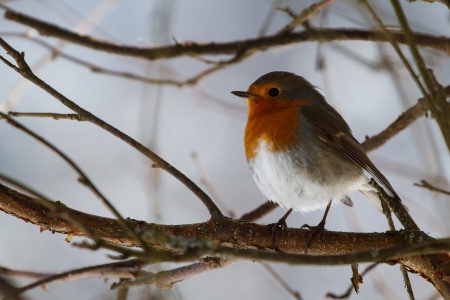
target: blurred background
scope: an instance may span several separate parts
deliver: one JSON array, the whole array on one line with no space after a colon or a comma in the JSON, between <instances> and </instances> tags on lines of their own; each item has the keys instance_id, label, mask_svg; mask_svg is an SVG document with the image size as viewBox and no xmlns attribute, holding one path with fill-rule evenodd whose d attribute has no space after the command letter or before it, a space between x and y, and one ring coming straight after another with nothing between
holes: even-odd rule
<instances>
[{"instance_id":1,"label":"blurred background","mask_svg":"<svg viewBox=\"0 0 450 300\"><path fill-rule=\"evenodd\" d=\"M230 94L231 90L245 90L256 78L270 71L279 70L294 72L310 80L348 122L357 140L379 133L422 96L389 44L360 41L292 44L258 53L238 64L227 67L204 78L195 85L156 85L95 72L70 58L76 58L94 66L156 78L183 82L212 66L193 56L153 62L96 51L52 38L41 36L34 30L0 17L0 36L19 51L24 51L28 62L37 75L74 102L146 145L203 188L200 178L207 176L214 193L208 192L227 214L238 217L266 201L253 181L244 157L243 136L246 119L246 106L243 100ZM274 8L286 6L299 13L315 1L211 1L203 0L65 1L35 0L31 1L0 1L10 8L73 31L121 44L148 47L190 41L201 43L234 41L274 34L291 20L287 14ZM74 159L123 215L134 219L167 224L181 224L207 221L209 215L202 203L185 187L163 171L151 168L151 162L129 146L92 124L73 121L22 117L20 121L53 143ZM424 179L449 190L450 165L449 154L435 121L429 116L420 119L369 156L390 181L407 206L421 229L434 237L449 236L449 198L412 185ZM77 174L52 151L0 120L0 171L75 209L102 216L112 216L93 194L77 182ZM0 265L9 268L42 272L58 272L111 261L104 250L93 252L72 247L61 234L41 233L37 227L0 211ZM242 262L180 282L168 291L151 286L131 289L130 299L294 299L258 262ZM305 299L322 299L327 292L342 293L350 286L351 267L311 267L270 264L282 279ZM0 64L0 110L5 111L71 113L68 109L5 65ZM335 206L329 213L326 229L336 231L382 232L388 229L385 219L367 200L356 194L351 196L355 207ZM38 288L24 294L30 299L113 299L117 292L108 290L112 282L94 278L76 281L51 283L46 290ZM450 36L450 13L446 7L438 3L401 1L412 30L432 35ZM398 266L380 265L366 277L358 295L352 294L351 299L407 299ZM311 21L313 26L370 29L374 26L368 11L356 1L335 2ZM446 86L450 83L450 57L436 50L424 49L422 55L440 83ZM417 275L410 274L417 300L437 297L434 288ZM290 227L318 223L324 212L305 214L295 213L287 220ZM388 2L370 1L386 25L397 25L395 14ZM285 213L281 207L257 222L274 223ZM152 271L174 268L176 264L164 264L150 267ZM216 61L232 57L211 55L204 58ZM69 57L52 53L45 45L51 46ZM27 284L28 280L14 279L17 285Z\"/></svg>"}]
</instances>

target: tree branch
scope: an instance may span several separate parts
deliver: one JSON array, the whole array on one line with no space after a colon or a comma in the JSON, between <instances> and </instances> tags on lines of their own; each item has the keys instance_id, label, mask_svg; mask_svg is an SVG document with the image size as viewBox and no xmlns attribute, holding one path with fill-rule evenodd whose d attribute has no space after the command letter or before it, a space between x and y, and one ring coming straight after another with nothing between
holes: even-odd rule
<instances>
[{"instance_id":1,"label":"tree branch","mask_svg":"<svg viewBox=\"0 0 450 300\"><path fill-rule=\"evenodd\" d=\"M428 105L433 116L436 120L448 149L450 152L450 107L448 104L443 86L435 78L432 70L428 69L424 60L418 49L418 45L413 32L410 28L407 20L400 3L398 0L391 0L391 2L405 36L408 45L417 67L420 72L421 77L427 88L427 94L425 94L425 98L427 99Z\"/></svg>"},{"instance_id":2,"label":"tree branch","mask_svg":"<svg viewBox=\"0 0 450 300\"><path fill-rule=\"evenodd\" d=\"M248 52L263 51L269 48L283 46L294 43L309 42L327 42L347 40L387 42L387 38L381 32L355 29L340 29L336 28L315 29L311 28L306 31L284 33L238 41L219 43L210 43L178 42L174 45L160 46L149 48L122 45L81 35L52 24L12 10L6 9L4 16L7 19L28 26L37 30L40 34L56 38L99 51L151 60L168 59L183 56L189 56L219 54L223 54L236 55L243 52ZM434 36L420 33L415 33L415 39L418 45L431 48L450 54L450 38ZM394 39L399 43L405 44L406 40L403 32L392 32Z\"/></svg>"},{"instance_id":3,"label":"tree branch","mask_svg":"<svg viewBox=\"0 0 450 300\"><path fill-rule=\"evenodd\" d=\"M426 100L422 98L414 105L408 109L403 113L392 123L385 129L381 132L371 137L366 137L365 141L361 143L366 152L372 151L382 146L383 145L394 136L413 123L413 122L427 113L428 109L426 102ZM449 88L450 91L450 85Z\"/></svg>"},{"instance_id":4,"label":"tree branch","mask_svg":"<svg viewBox=\"0 0 450 300\"><path fill-rule=\"evenodd\" d=\"M381 249L387 249L383 257L395 258L407 254L405 245L413 245L420 241L430 241L434 243L426 234L418 232L378 233L349 233L325 231L322 238L326 243L316 242L312 244L309 251L310 255L283 258L283 255L298 254L302 252L310 234L308 230L289 228L285 229L285 234L277 239L277 247L283 253L252 251L247 249L272 249L272 233L266 230L266 226L229 219L224 219L195 224L181 225L171 225L149 224L144 222L127 219L129 225L143 232L158 232L170 236L205 240L218 245L224 244L233 245L235 249L220 246L217 251L225 255L256 259L267 259L278 261L314 264L345 264L359 259L363 261L386 261L377 256ZM32 198L0 184L0 209L19 218L37 225L44 230L80 236L86 236L84 231L62 219ZM395 259L426 278L433 283L442 295L450 295L450 271L442 267L449 264L450 260L447 255L434 254ZM114 219L95 216L67 208L72 216L81 220L84 226L88 227L98 236L105 240L124 246L138 246L135 240L129 238ZM436 241L434 246L421 247L419 251L441 251L450 246L444 241ZM151 248L173 252L173 247L146 239ZM338 257L352 252L354 256ZM317 257L313 255L335 255ZM376 254L372 249L378 249ZM58 202L54 205L63 205ZM246 251L240 252L238 248ZM371 260L369 253L373 255Z\"/></svg>"},{"instance_id":5,"label":"tree branch","mask_svg":"<svg viewBox=\"0 0 450 300\"><path fill-rule=\"evenodd\" d=\"M434 186L427 182L428 181L422 180L421 179L420 183L414 183L414 185L420 187L425 188L431 191L436 191L434 192L442 193L442 194L450 196L450 191L445 190Z\"/></svg>"},{"instance_id":6,"label":"tree branch","mask_svg":"<svg viewBox=\"0 0 450 300\"><path fill-rule=\"evenodd\" d=\"M219 218L224 216L209 196L187 177L182 173L152 151L137 141L119 130L78 105L60 93L34 74L24 58L24 53L20 53L12 47L1 38L0 39L0 46L4 48L7 52L16 62L18 66L18 69L13 69L21 74L25 78L32 82L51 95L67 107L78 114L81 120L90 122L96 125L122 140L150 159L154 162L154 166L163 169L181 182L197 196L203 203L209 211L212 218Z\"/></svg>"},{"instance_id":7,"label":"tree branch","mask_svg":"<svg viewBox=\"0 0 450 300\"><path fill-rule=\"evenodd\" d=\"M128 227L120 213L111 203L106 197L96 186L90 179L86 173L69 157L59 149L55 146L42 137L27 128L23 125L2 112L0 112L0 116L7 119L10 124L18 129L23 131L43 144L53 151L69 165L79 176L79 181L81 182L92 191L97 198L99 198L103 205L105 205L110 212L115 216L121 226L129 235L131 237L137 241L143 246L145 247L145 245L141 239L140 236L135 233L132 228Z\"/></svg>"}]
</instances>

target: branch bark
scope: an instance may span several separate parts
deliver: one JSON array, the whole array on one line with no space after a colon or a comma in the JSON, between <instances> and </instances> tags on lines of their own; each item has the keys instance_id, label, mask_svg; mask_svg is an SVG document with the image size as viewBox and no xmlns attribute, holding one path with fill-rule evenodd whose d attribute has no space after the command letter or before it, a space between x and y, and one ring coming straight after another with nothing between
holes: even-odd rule
<instances>
[{"instance_id":1,"label":"branch bark","mask_svg":"<svg viewBox=\"0 0 450 300\"><path fill-rule=\"evenodd\" d=\"M192 239L196 238L212 242L216 244L228 245L240 249L272 249L272 232L267 230L266 226L229 219L223 219L194 224L180 225L171 225L151 224L141 221L126 219L128 225L141 232L159 232L171 236ZM420 241L433 240L423 232L385 233L351 233L324 231L322 238L323 242L313 242L310 248L308 257L313 258L317 255L335 255L351 253L357 254L358 252L376 249L383 249L396 246L402 246ZM0 210L13 215L25 221L30 222L41 227L41 229L76 236L83 236L89 238L81 228L66 221L40 204L33 198L0 184ZM401 263L413 271L418 273L434 284L444 298L450 298L450 257L446 254L435 254L431 255L422 255L396 259L392 261ZM65 207L65 211L69 210L71 215L79 220L86 227L99 237L112 243L124 246L137 246L137 242L127 236L116 220L92 215ZM284 235L277 236L276 247L283 253L273 253L277 255L301 254L308 239L310 231L301 229L287 228ZM158 244L151 241L148 245L159 250L173 251L173 248L163 244ZM59 202L54 205L64 205ZM321 259L317 258L318 265Z\"/></svg>"},{"instance_id":2,"label":"branch bark","mask_svg":"<svg viewBox=\"0 0 450 300\"><path fill-rule=\"evenodd\" d=\"M366 30L353 29L325 28L323 29L311 28L307 31L295 32L290 32L249 39L238 41L219 43L212 42L208 43L182 42L178 42L174 45L170 45L147 48L122 45L98 39L88 36L83 36L55 25L9 9L8 8L3 16L7 19L35 29L42 35L50 36L99 51L151 60L167 59L184 56L190 56L220 54L239 55L243 53L252 53L256 51L263 51L270 48L305 42L315 42L350 41L354 40L358 41L387 42L388 40L382 32ZM442 37L419 33L414 33L415 39L418 45L434 49L450 55L450 37ZM407 42L402 32L394 31L392 34L397 42L403 44Z\"/></svg>"}]
</instances>

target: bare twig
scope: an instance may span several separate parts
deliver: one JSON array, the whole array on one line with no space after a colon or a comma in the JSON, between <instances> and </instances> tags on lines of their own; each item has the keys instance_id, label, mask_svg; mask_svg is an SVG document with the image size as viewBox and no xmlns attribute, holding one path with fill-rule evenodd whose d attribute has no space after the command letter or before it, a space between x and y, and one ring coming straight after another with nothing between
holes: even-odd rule
<instances>
[{"instance_id":1,"label":"bare twig","mask_svg":"<svg viewBox=\"0 0 450 300\"><path fill-rule=\"evenodd\" d=\"M290 33L280 36L279 34L240 41L220 43L207 43L203 44L191 42L178 42L173 45L148 48L120 45L86 36L83 36L57 26L17 12L7 9L5 13L5 18L10 20L33 28L37 30L43 35L47 35L96 50L122 55L142 58L149 60L167 59L176 57L217 54L226 54L235 55L239 53L243 50L252 52L265 50L271 47L277 47L289 44L303 42L324 42L346 40L381 41L384 42L388 40L380 32L354 29L308 29L308 32ZM450 54L450 38L433 36L425 34L415 33L416 41L419 45L432 48ZM395 40L400 43L407 43L402 32L393 32L392 34Z\"/></svg>"},{"instance_id":2,"label":"bare twig","mask_svg":"<svg viewBox=\"0 0 450 300\"><path fill-rule=\"evenodd\" d=\"M225 267L240 260L238 259L222 257L221 258L207 257L198 262L189 265L176 268L169 270L160 271L156 273L149 272L143 273L134 280L123 281L113 284L111 288L114 289L120 289L146 285L153 285L164 288L170 288L176 283L196 275L216 269Z\"/></svg>"},{"instance_id":3,"label":"bare twig","mask_svg":"<svg viewBox=\"0 0 450 300\"><path fill-rule=\"evenodd\" d=\"M241 216L240 220L250 222L254 221L261 218L262 217L272 211L279 206L275 203L271 201L266 201L266 202L262 204L258 207L252 211L245 214Z\"/></svg>"},{"instance_id":4,"label":"bare twig","mask_svg":"<svg viewBox=\"0 0 450 300\"><path fill-rule=\"evenodd\" d=\"M266 263L261 263L261 265L264 269L265 271L269 273L274 280L294 299L301 300L303 299L298 291L292 289L284 279L268 264Z\"/></svg>"},{"instance_id":5,"label":"bare twig","mask_svg":"<svg viewBox=\"0 0 450 300\"><path fill-rule=\"evenodd\" d=\"M385 202L390 210L393 211L396 216L402 225L406 230L415 231L419 231L419 228L407 211L403 204L397 199L393 198L386 194L383 188L378 185L374 179L371 179L369 183L378 191L378 194L382 202Z\"/></svg>"},{"instance_id":6,"label":"bare twig","mask_svg":"<svg viewBox=\"0 0 450 300\"><path fill-rule=\"evenodd\" d=\"M69 271L49 276L22 287L18 290L23 293L37 287L58 281L69 281L92 277L109 278L135 278L138 274L141 268L145 263L135 260L124 261L111 263L74 269Z\"/></svg>"},{"instance_id":7,"label":"bare twig","mask_svg":"<svg viewBox=\"0 0 450 300\"><path fill-rule=\"evenodd\" d=\"M48 211L53 213L60 218L61 218L66 225L65 227L70 226L77 227L81 235L91 238L95 241L96 244L101 244L102 242L98 235L96 234L78 218L74 217L71 213L72 211L65 206L58 202L53 201L41 193L4 174L0 173L0 180L9 183L18 188L34 196L33 203L43 207L42 213ZM24 211L28 209L32 209L34 207L23 207L18 210L16 215L13 211L7 212L16 216L20 215L20 211ZM33 221L37 214L31 218ZM32 206L32 202L27 203ZM69 231L65 233L71 235ZM11 206L12 210L15 209Z\"/></svg>"},{"instance_id":8,"label":"bare twig","mask_svg":"<svg viewBox=\"0 0 450 300\"><path fill-rule=\"evenodd\" d=\"M353 263L355 264L351 264L352 275L351 279L352 285L354 289L357 294L359 293L359 288L362 283L363 283L362 277L363 276L359 274L358 265L357 263Z\"/></svg>"},{"instance_id":9,"label":"bare twig","mask_svg":"<svg viewBox=\"0 0 450 300\"><path fill-rule=\"evenodd\" d=\"M43 273L27 271L19 270L3 267L0 266L0 275L5 275L11 277L21 278L34 279L41 279L54 275L54 274L47 273Z\"/></svg>"},{"instance_id":10,"label":"bare twig","mask_svg":"<svg viewBox=\"0 0 450 300\"><path fill-rule=\"evenodd\" d=\"M401 216L404 220L399 219L403 226L408 225L410 230L417 230L420 228L414 229L414 222L411 222L412 218L408 219L407 217L410 215L405 215L405 211L404 207L403 210L399 209L397 213L397 207L400 201L396 201L396 199L391 199L384 194L384 191L379 191L379 196L381 201L383 213L384 213L387 219L389 226L389 231L395 231L395 226L391 214L391 207L396 210L396 215ZM414 300L414 295L412 289L411 283L406 269L403 265L400 265L400 269L404 282L406 290L409 296L409 300Z\"/></svg>"},{"instance_id":11,"label":"bare twig","mask_svg":"<svg viewBox=\"0 0 450 300\"><path fill-rule=\"evenodd\" d=\"M10 111L9 113L8 111L8 115L12 117L33 117L52 118L56 120L66 119L79 121L83 121L78 114L71 114L51 113L45 113L25 112L14 112ZM1 115L0 119L2 119Z\"/></svg>"},{"instance_id":12,"label":"bare twig","mask_svg":"<svg viewBox=\"0 0 450 300\"><path fill-rule=\"evenodd\" d=\"M426 181L425 180L421 180L420 183L414 183L414 185L420 187L428 189L432 191L433 191L444 194L450 196L450 191L445 190L434 186L432 185Z\"/></svg>"},{"instance_id":13,"label":"bare twig","mask_svg":"<svg viewBox=\"0 0 450 300\"><path fill-rule=\"evenodd\" d=\"M25 299L19 295L19 290L12 284L6 279L1 276L0 277L0 295L5 297L4 299L20 300Z\"/></svg>"},{"instance_id":14,"label":"bare twig","mask_svg":"<svg viewBox=\"0 0 450 300\"><path fill-rule=\"evenodd\" d=\"M417 119L427 114L428 108L426 100L422 97L418 102L403 113L392 123L388 127L378 134L366 139L362 144L363 148L368 152L372 151L380 147L384 144L394 136L413 123ZM450 97L450 85L444 89L447 97ZM450 107L450 104L447 105Z\"/></svg>"},{"instance_id":15,"label":"bare twig","mask_svg":"<svg viewBox=\"0 0 450 300\"><path fill-rule=\"evenodd\" d=\"M327 298L338 299L345 299L349 298L349 297L354 290L354 287L352 283L343 294L338 295L334 293L328 292L326 295ZM375 264L371 264L367 267L364 270L360 275L363 277L375 267L380 264L376 263L373 263Z\"/></svg>"},{"instance_id":16,"label":"bare twig","mask_svg":"<svg viewBox=\"0 0 450 300\"><path fill-rule=\"evenodd\" d=\"M123 289L121 289L117 291L117 293L116 300L127 300L128 298L129 289L125 288Z\"/></svg>"},{"instance_id":17,"label":"bare twig","mask_svg":"<svg viewBox=\"0 0 450 300\"><path fill-rule=\"evenodd\" d=\"M381 29L384 35L388 40L400 59L419 89L421 90L423 96L426 98L428 97L428 94L421 82L418 76L406 58L403 54L394 35L394 33L388 30L382 21L378 16L372 7L367 0L363 1L363 2L378 25Z\"/></svg>"},{"instance_id":18,"label":"bare twig","mask_svg":"<svg viewBox=\"0 0 450 300\"><path fill-rule=\"evenodd\" d=\"M207 175L207 174L201 163L197 153L192 151L191 156L198 171L200 178L200 180L207 190L211 195L213 199L215 199L219 207L221 207L222 211L229 216L233 218L235 217L235 212L231 209L223 198L220 194Z\"/></svg>"},{"instance_id":19,"label":"bare twig","mask_svg":"<svg viewBox=\"0 0 450 300\"><path fill-rule=\"evenodd\" d=\"M410 51L421 74L421 78L425 81L428 91L431 91L431 87L433 86L433 82L431 81L429 73L428 73L426 65L423 59L418 50L414 35L408 24L408 22L401 6L398 0L390 0L396 14L403 32L404 32L407 44L408 44ZM427 96L428 92L423 95Z\"/></svg>"},{"instance_id":20,"label":"bare twig","mask_svg":"<svg viewBox=\"0 0 450 300\"><path fill-rule=\"evenodd\" d=\"M450 9L450 0L418 0L420 1L431 3L432 3L436 2L441 3L445 5ZM417 0L407 0L410 2L416 2Z\"/></svg>"},{"instance_id":21,"label":"bare twig","mask_svg":"<svg viewBox=\"0 0 450 300\"><path fill-rule=\"evenodd\" d=\"M125 223L124 219L119 212L95 185L89 178L85 172L69 157L63 152L55 146L45 139L29 129L20 123L16 121L4 113L0 112L0 116L7 119L10 124L34 138L46 146L54 152L64 160L70 167L74 169L76 173L80 176L79 181L89 188L113 214L117 219L119 223L122 227L132 238L136 239L145 250L146 246L139 235L135 233L133 229Z\"/></svg>"},{"instance_id":22,"label":"bare twig","mask_svg":"<svg viewBox=\"0 0 450 300\"><path fill-rule=\"evenodd\" d=\"M410 300L414 300L415 298L412 288L408 273L408 271L405 266L401 265L400 264L400 268L404 282L405 287Z\"/></svg>"},{"instance_id":23,"label":"bare twig","mask_svg":"<svg viewBox=\"0 0 450 300\"><path fill-rule=\"evenodd\" d=\"M385 129L381 132L371 137L367 137L365 141L362 144L363 148L368 152L375 150L383 145L394 136L410 125L416 120L421 117L425 115L429 108L426 105L426 101L422 98L414 105L408 109L403 113L392 123Z\"/></svg>"},{"instance_id":24,"label":"bare twig","mask_svg":"<svg viewBox=\"0 0 450 300\"><path fill-rule=\"evenodd\" d=\"M295 28L316 16L319 13L325 8L335 1L333 0L322 0L321 2L315 3L303 10L300 14L295 16L293 20L280 31L279 34L284 34L290 32L292 32Z\"/></svg>"},{"instance_id":25,"label":"bare twig","mask_svg":"<svg viewBox=\"0 0 450 300\"><path fill-rule=\"evenodd\" d=\"M435 78L431 70L428 69L417 47L417 42L413 33L409 26L401 5L398 0L390 0L393 6L400 24L405 35L405 37L411 53L419 70L427 88L427 93L425 95L429 107L440 128L443 137L446 143L448 149L450 152L450 107L447 102L444 90L441 84Z\"/></svg>"},{"instance_id":26,"label":"bare twig","mask_svg":"<svg viewBox=\"0 0 450 300\"><path fill-rule=\"evenodd\" d=\"M30 41L34 42L43 47L49 50L53 56L57 56L84 67L89 68L93 72L101 74L133 80L138 81L149 84L166 85L172 85L180 87L188 85L192 85L192 79L183 81L179 81L175 80L154 78L143 76L133 73L129 72L110 69L104 67L68 54L38 38L30 38L27 34L11 32L1 32L0 36L10 36L14 37L25 38Z\"/></svg>"},{"instance_id":27,"label":"bare twig","mask_svg":"<svg viewBox=\"0 0 450 300\"><path fill-rule=\"evenodd\" d=\"M412 106L403 113L385 129L376 135L370 137L366 137L365 141L361 143L366 152L372 151L382 146L392 138L413 123L413 122L427 113L428 109L425 99L421 98L416 104ZM26 112L9 112L8 115L16 117L50 117L57 120L62 119L68 119L80 121L86 121L77 114L42 113ZM266 203L268 209L276 208L277 206L271 202ZM445 91L446 95L450 97L450 86L446 86Z\"/></svg>"},{"instance_id":28,"label":"bare twig","mask_svg":"<svg viewBox=\"0 0 450 300\"><path fill-rule=\"evenodd\" d=\"M448 95L442 85L437 81L432 72L432 70L426 70L431 81L431 85L429 88L431 96L426 100L428 100L427 104L430 109L432 116L436 121L441 131L442 136L446 144L449 151L450 151L450 106L447 100Z\"/></svg>"},{"instance_id":29,"label":"bare twig","mask_svg":"<svg viewBox=\"0 0 450 300\"><path fill-rule=\"evenodd\" d=\"M224 216L219 209L214 203L209 196L205 193L187 177L155 153L143 145L122 132L81 107L54 89L49 85L34 74L24 59L24 54L17 51L2 39L0 37L0 45L6 50L9 55L15 59L19 69L13 69L18 72L25 78L31 81L51 95L67 107L78 114L81 120L85 120L94 124L114 135L134 148L153 161L155 167L158 167L164 170L173 176L181 182L195 194L203 203L209 211L212 218L219 218Z\"/></svg>"}]
</instances>

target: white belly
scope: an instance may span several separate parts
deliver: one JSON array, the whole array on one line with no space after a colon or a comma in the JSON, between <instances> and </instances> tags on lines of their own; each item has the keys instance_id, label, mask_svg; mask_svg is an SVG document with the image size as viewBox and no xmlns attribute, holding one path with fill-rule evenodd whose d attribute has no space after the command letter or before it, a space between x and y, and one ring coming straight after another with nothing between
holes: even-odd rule
<instances>
[{"instance_id":1,"label":"white belly","mask_svg":"<svg viewBox=\"0 0 450 300\"><path fill-rule=\"evenodd\" d=\"M307 212L325 208L330 200L333 200L333 204L339 203L342 198L355 191L361 189L366 189L368 180L361 172L361 177L355 180L354 177L351 181L345 176L332 176L333 180L320 181L311 177L311 173L306 168L294 163L285 152L274 152L268 151L266 142L261 141L257 154L249 163L254 173L254 179L263 194L271 200L286 208L291 208L296 211ZM322 173L327 172L327 170L321 170Z\"/></svg>"}]
</instances>

